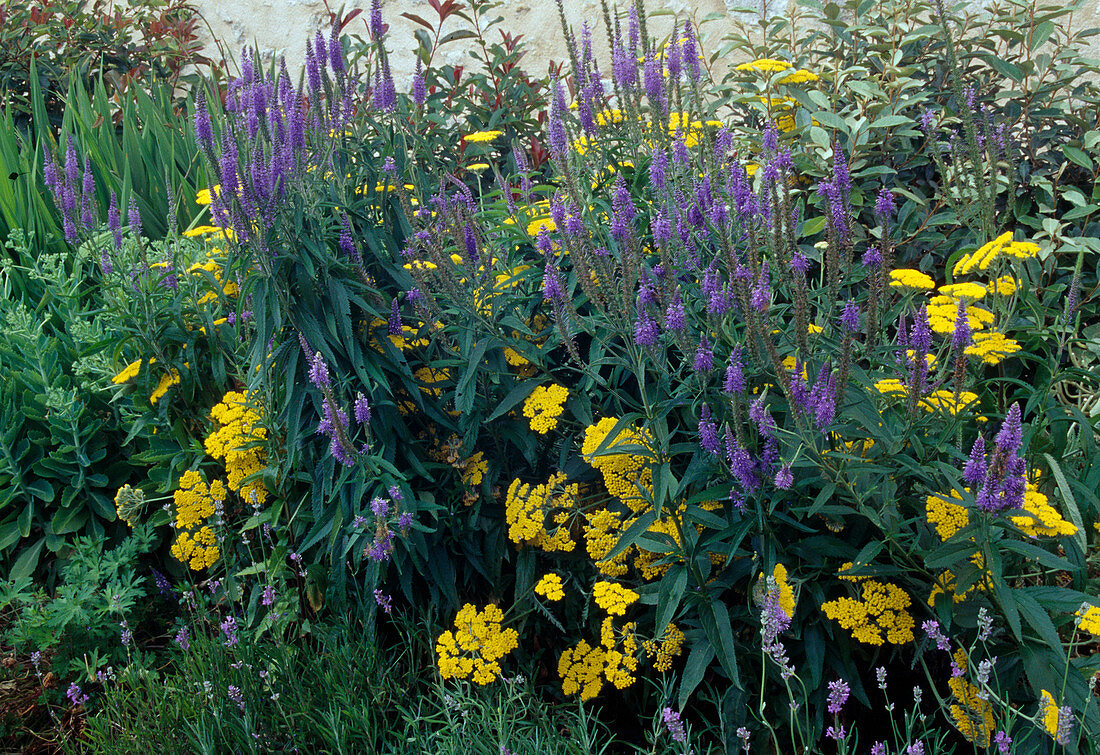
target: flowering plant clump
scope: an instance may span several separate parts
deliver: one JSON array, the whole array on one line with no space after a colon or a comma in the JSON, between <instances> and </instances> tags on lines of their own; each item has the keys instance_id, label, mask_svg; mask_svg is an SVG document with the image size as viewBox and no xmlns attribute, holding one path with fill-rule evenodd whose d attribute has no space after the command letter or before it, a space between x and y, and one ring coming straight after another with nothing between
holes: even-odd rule
<instances>
[{"instance_id":1,"label":"flowering plant clump","mask_svg":"<svg viewBox=\"0 0 1100 755\"><path fill-rule=\"evenodd\" d=\"M518 646L518 632L514 629L501 627L505 615L498 607L490 605L479 611L474 605L466 604L455 617L455 630L449 630L440 635L436 644L440 674L444 679L457 678L469 678L479 685L485 685L496 679L501 673L500 660Z\"/></svg>"}]
</instances>

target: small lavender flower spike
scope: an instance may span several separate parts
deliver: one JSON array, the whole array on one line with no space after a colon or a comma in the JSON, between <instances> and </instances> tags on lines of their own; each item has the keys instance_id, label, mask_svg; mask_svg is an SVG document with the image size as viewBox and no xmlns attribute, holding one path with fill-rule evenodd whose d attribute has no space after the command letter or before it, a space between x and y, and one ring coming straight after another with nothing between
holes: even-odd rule
<instances>
[{"instance_id":1,"label":"small lavender flower spike","mask_svg":"<svg viewBox=\"0 0 1100 755\"><path fill-rule=\"evenodd\" d=\"M687 734L681 719L680 714L669 707L665 707L662 712L662 716L663 722L669 734L673 740L679 743L684 743L687 739Z\"/></svg>"}]
</instances>

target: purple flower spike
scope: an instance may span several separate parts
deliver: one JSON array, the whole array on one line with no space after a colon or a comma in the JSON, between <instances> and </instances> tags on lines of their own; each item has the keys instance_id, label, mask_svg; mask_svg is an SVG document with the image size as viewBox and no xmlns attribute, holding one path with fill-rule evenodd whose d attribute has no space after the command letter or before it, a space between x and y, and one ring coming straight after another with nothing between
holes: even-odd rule
<instances>
[{"instance_id":1,"label":"purple flower spike","mask_svg":"<svg viewBox=\"0 0 1100 755\"><path fill-rule=\"evenodd\" d=\"M875 208L875 213L877 217L884 221L892 217L896 209L896 205L893 195L888 188L882 187L877 196Z\"/></svg>"},{"instance_id":2,"label":"purple flower spike","mask_svg":"<svg viewBox=\"0 0 1100 755\"><path fill-rule=\"evenodd\" d=\"M854 300L849 299L846 303L840 319L841 325L851 333L858 333L860 326L859 319L860 315L859 308Z\"/></svg>"},{"instance_id":3,"label":"purple flower spike","mask_svg":"<svg viewBox=\"0 0 1100 755\"><path fill-rule=\"evenodd\" d=\"M979 435L973 444L970 455L963 471L963 481L974 489L984 478L986 474L985 444L983 436Z\"/></svg>"},{"instance_id":4,"label":"purple flower spike","mask_svg":"<svg viewBox=\"0 0 1100 755\"><path fill-rule=\"evenodd\" d=\"M766 312L770 303L770 296L771 296L768 264L765 260L761 265L760 272L757 283L752 292L750 302L753 308L760 312Z\"/></svg>"},{"instance_id":5,"label":"purple flower spike","mask_svg":"<svg viewBox=\"0 0 1100 755\"><path fill-rule=\"evenodd\" d=\"M726 371L723 389L726 393L733 394L740 394L744 392L746 387L742 364L740 358L740 347L736 347L731 355Z\"/></svg>"},{"instance_id":6,"label":"purple flower spike","mask_svg":"<svg viewBox=\"0 0 1100 755\"><path fill-rule=\"evenodd\" d=\"M850 694L850 689L848 684L843 679L838 679L828 684L829 691L828 700L828 712L834 716L840 713Z\"/></svg>"},{"instance_id":7,"label":"purple flower spike","mask_svg":"<svg viewBox=\"0 0 1100 755\"><path fill-rule=\"evenodd\" d=\"M793 484L793 474L789 465L785 465L776 473L774 481L777 488L784 490L790 489Z\"/></svg>"},{"instance_id":8,"label":"purple flower spike","mask_svg":"<svg viewBox=\"0 0 1100 755\"><path fill-rule=\"evenodd\" d=\"M1000 430L994 440L999 453L1005 456L1014 456L1022 444L1021 412L1018 404L1013 404L1007 414Z\"/></svg>"},{"instance_id":9,"label":"purple flower spike","mask_svg":"<svg viewBox=\"0 0 1100 755\"><path fill-rule=\"evenodd\" d=\"M706 373L713 369L714 363L714 357L712 348L706 335L704 334L697 350L694 361L694 368L697 373Z\"/></svg>"},{"instance_id":10,"label":"purple flower spike","mask_svg":"<svg viewBox=\"0 0 1100 755\"><path fill-rule=\"evenodd\" d=\"M356 422L362 425L366 425L370 423L371 414L369 402L366 396L358 392L354 407L354 414Z\"/></svg>"},{"instance_id":11,"label":"purple flower spike","mask_svg":"<svg viewBox=\"0 0 1100 755\"><path fill-rule=\"evenodd\" d=\"M316 352L310 361L309 378L312 384L319 388L324 388L331 385L330 376L325 362L320 352Z\"/></svg>"},{"instance_id":12,"label":"purple flower spike","mask_svg":"<svg viewBox=\"0 0 1100 755\"><path fill-rule=\"evenodd\" d=\"M679 288L677 288L666 312L665 323L665 328L670 331L682 331L686 329L686 319L685 308L681 298Z\"/></svg>"},{"instance_id":13,"label":"purple flower spike","mask_svg":"<svg viewBox=\"0 0 1100 755\"><path fill-rule=\"evenodd\" d=\"M955 327L952 339L952 346L958 352L964 350L971 342L972 338L968 320L967 308L965 300L960 300L958 304Z\"/></svg>"},{"instance_id":14,"label":"purple flower spike","mask_svg":"<svg viewBox=\"0 0 1100 755\"><path fill-rule=\"evenodd\" d=\"M721 448L720 442L718 437L717 426L712 417L711 411L708 405L704 404L701 410L701 415L699 425L699 438L701 448L708 453L715 455L720 454Z\"/></svg>"}]
</instances>

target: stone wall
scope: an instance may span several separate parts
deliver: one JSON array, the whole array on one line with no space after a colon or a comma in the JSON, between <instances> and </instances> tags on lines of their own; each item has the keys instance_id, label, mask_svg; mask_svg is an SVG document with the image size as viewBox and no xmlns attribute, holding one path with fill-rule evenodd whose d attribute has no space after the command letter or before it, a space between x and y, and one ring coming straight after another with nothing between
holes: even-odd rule
<instances>
[{"instance_id":1,"label":"stone wall","mask_svg":"<svg viewBox=\"0 0 1100 755\"><path fill-rule=\"evenodd\" d=\"M204 34L209 49L214 37L237 55L242 46L255 41L264 56L285 56L290 71L298 71L304 59L305 39L327 24L326 0L193 0L210 27ZM755 8L771 15L786 13L788 0L650 0L645 4L649 12L666 11L670 13L650 19L650 33L658 37L670 33L673 14L700 22L713 17L702 24L704 51L717 49L723 36L737 25L751 22L752 15L738 12L737 8ZM522 34L528 50L523 66L534 75L544 74L550 62L565 60L565 52L555 0L503 0L490 17L503 16L500 28L513 34ZM406 88L412 77L415 24L400 14L408 11L434 22L437 14L425 0L382 0L383 18L390 26L389 46L396 84ZM594 45L600 60L607 61L607 45L599 0L563 0L567 19L576 32L586 20L593 28ZM1086 0L1072 21L1077 30L1100 25L1100 0ZM438 63L470 65L468 41L457 41L441 48ZM344 31L365 37L370 0L346 0L345 11L364 7L364 12ZM1100 38L1093 37L1089 51L1093 57L1100 57ZM444 32L459 28L464 22L450 18ZM340 0L327 0L328 7L338 8ZM991 0L971 0L975 7ZM631 0L619 0L620 7L627 7ZM495 29L488 38L500 39Z\"/></svg>"}]
</instances>

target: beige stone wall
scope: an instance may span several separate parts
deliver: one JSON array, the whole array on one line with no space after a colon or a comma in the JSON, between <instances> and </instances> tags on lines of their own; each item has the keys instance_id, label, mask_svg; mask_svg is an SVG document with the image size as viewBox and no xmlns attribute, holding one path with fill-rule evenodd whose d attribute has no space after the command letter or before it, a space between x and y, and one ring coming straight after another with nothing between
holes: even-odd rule
<instances>
[{"instance_id":1,"label":"beige stone wall","mask_svg":"<svg viewBox=\"0 0 1100 755\"><path fill-rule=\"evenodd\" d=\"M284 56L292 73L303 65L306 38L328 24L325 0L193 0L210 26L204 36L209 48L214 37L235 54L255 40L264 56ZM499 29L524 36L527 52L523 66L534 75L542 75L551 61L563 61L566 55L555 0L504 0L489 17L503 16ZM648 12L663 11L700 22L710 16L715 18L702 24L704 50L709 53L719 47L721 38L736 25L751 22L751 17L734 9L749 7L765 10L768 14L785 14L789 0L647 0ZM411 79L415 41L412 33L418 27L400 14L408 11L434 22L437 14L425 0L382 0L383 18L390 26L388 42L397 87L406 89ZM608 61L607 45L599 0L563 0L568 21L577 32L586 20L592 27L596 51L601 61ZM447 64L473 64L469 56L469 41L456 41L442 48L437 61ZM1074 16L1073 25L1077 30L1100 25L1099 0L1085 0L1083 10ZM344 31L365 37L370 0L346 0L345 11L362 7L365 11ZM650 19L650 33L658 37L668 34L672 26L672 15L660 15ZM1088 52L1100 59L1100 38L1093 37ZM464 23L452 17L443 31L457 29ZM976 7L995 0L971 0ZM340 0L328 0L329 7L338 8ZM627 8L631 0L618 0L620 7ZM489 39L500 39L495 29Z\"/></svg>"}]
</instances>

